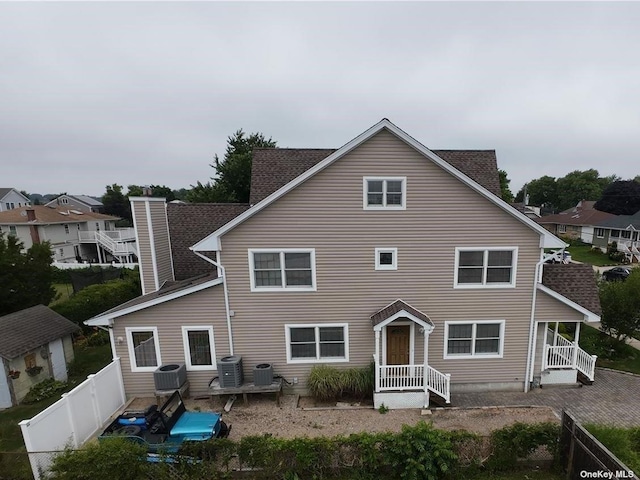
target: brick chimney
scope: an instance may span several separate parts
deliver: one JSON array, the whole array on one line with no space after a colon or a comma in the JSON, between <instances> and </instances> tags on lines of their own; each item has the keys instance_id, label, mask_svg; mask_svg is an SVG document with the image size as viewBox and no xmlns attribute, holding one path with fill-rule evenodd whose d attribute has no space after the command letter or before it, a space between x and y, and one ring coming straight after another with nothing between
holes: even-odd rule
<instances>
[{"instance_id":1,"label":"brick chimney","mask_svg":"<svg viewBox=\"0 0 640 480\"><path fill-rule=\"evenodd\" d=\"M174 281L174 275L166 207L166 199L162 198L145 196L143 197L130 197L132 215L135 229L138 253L138 260L143 294L151 293L158 290L165 281Z\"/></svg>"},{"instance_id":2,"label":"brick chimney","mask_svg":"<svg viewBox=\"0 0 640 480\"><path fill-rule=\"evenodd\" d=\"M33 244L37 244L40 243L40 239L37 225L32 224L36 221L36 214L34 208L29 208L25 210L27 214L27 219L29 223L29 227L31 239Z\"/></svg>"}]
</instances>

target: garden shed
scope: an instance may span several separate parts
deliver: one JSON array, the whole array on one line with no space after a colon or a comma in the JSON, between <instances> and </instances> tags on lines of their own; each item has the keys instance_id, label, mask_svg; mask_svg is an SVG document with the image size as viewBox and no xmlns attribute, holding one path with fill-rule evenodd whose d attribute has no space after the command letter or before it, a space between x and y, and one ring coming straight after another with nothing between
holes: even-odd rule
<instances>
[{"instance_id":1,"label":"garden shed","mask_svg":"<svg viewBox=\"0 0 640 480\"><path fill-rule=\"evenodd\" d=\"M0 317L0 358L2 365L0 372L0 409L17 405L25 396L33 385L48 378L67 381L67 364L74 358L72 334L79 330L78 326L66 318L43 305L38 305Z\"/></svg>"}]
</instances>

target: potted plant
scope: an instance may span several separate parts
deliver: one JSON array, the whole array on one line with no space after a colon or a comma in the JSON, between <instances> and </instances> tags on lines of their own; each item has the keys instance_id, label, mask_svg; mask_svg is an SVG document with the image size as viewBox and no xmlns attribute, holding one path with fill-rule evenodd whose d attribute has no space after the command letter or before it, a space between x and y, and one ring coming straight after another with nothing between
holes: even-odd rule
<instances>
[{"instance_id":1,"label":"potted plant","mask_svg":"<svg viewBox=\"0 0 640 480\"><path fill-rule=\"evenodd\" d=\"M9 373L10 378L15 379L19 378L21 372L16 370L11 370L10 368Z\"/></svg>"},{"instance_id":2,"label":"potted plant","mask_svg":"<svg viewBox=\"0 0 640 480\"><path fill-rule=\"evenodd\" d=\"M32 377L37 375L41 372L43 367L41 366L34 366L26 369L27 374Z\"/></svg>"}]
</instances>

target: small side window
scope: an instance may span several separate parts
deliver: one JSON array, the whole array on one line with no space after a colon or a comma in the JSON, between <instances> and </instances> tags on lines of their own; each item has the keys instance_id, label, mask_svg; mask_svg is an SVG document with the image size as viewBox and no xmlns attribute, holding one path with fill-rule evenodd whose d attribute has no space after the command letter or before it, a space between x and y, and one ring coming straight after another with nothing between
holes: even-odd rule
<instances>
[{"instance_id":1,"label":"small side window","mask_svg":"<svg viewBox=\"0 0 640 480\"><path fill-rule=\"evenodd\" d=\"M397 270L397 248L375 248L375 270Z\"/></svg>"}]
</instances>

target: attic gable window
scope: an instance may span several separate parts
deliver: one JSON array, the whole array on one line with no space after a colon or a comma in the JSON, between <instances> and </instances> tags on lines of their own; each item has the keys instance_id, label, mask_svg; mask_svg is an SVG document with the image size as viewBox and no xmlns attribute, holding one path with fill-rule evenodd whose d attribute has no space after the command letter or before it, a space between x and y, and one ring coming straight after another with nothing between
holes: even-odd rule
<instances>
[{"instance_id":1,"label":"attic gable window","mask_svg":"<svg viewBox=\"0 0 640 480\"><path fill-rule=\"evenodd\" d=\"M406 207L406 177L363 177L363 208L366 210L404 210Z\"/></svg>"},{"instance_id":2,"label":"attic gable window","mask_svg":"<svg viewBox=\"0 0 640 480\"><path fill-rule=\"evenodd\" d=\"M454 288L513 288L516 284L517 247L492 247L490 248L456 248L455 269Z\"/></svg>"},{"instance_id":3,"label":"attic gable window","mask_svg":"<svg viewBox=\"0 0 640 480\"><path fill-rule=\"evenodd\" d=\"M249 259L251 287L251 291L280 291L284 290L295 291L315 291L315 249L282 249L278 250L264 249L249 250Z\"/></svg>"}]
</instances>

